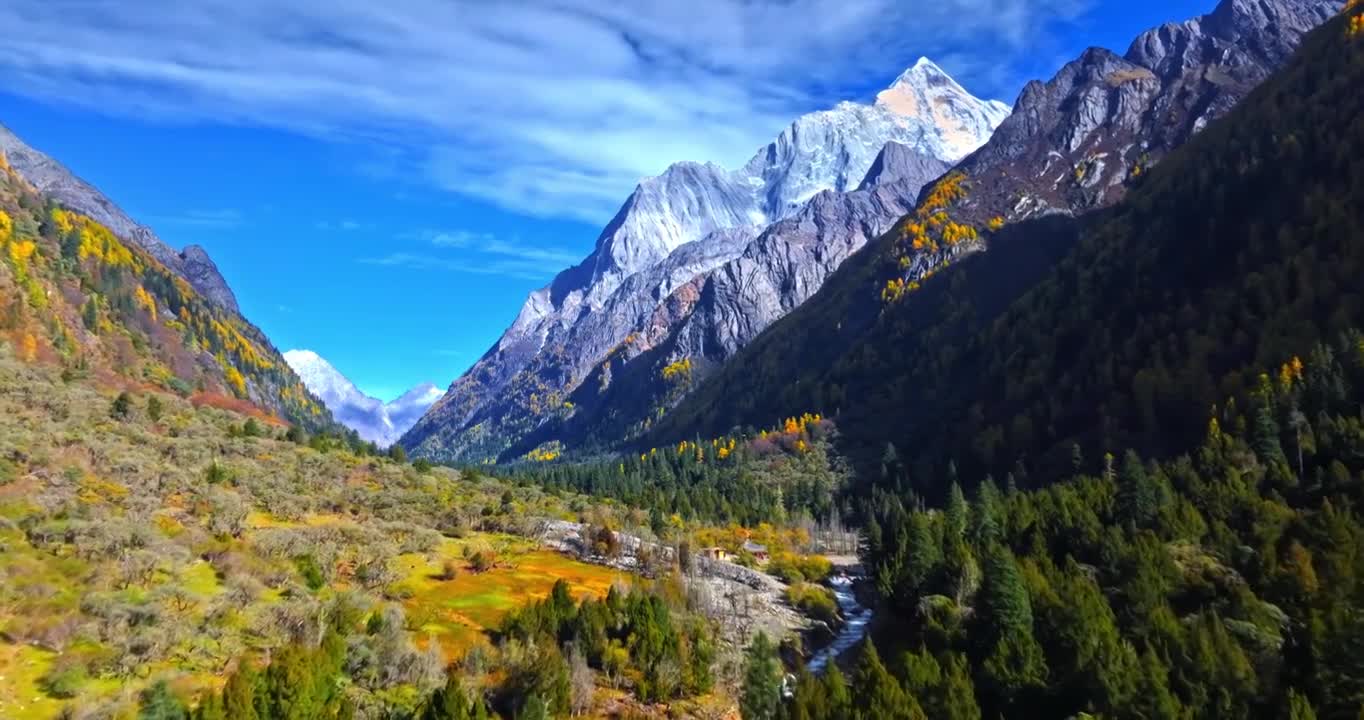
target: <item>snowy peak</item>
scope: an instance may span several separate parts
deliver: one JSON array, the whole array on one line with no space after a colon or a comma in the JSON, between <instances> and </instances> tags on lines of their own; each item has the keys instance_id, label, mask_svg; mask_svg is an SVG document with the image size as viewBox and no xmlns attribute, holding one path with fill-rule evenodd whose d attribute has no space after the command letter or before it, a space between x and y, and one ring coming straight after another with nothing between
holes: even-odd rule
<instances>
[{"instance_id":1,"label":"snowy peak","mask_svg":"<svg viewBox=\"0 0 1364 720\"><path fill-rule=\"evenodd\" d=\"M365 394L326 360L311 350L290 350L283 354L286 361L313 394L317 396L332 413L337 421L354 430L365 440L384 446L392 445L444 393L432 383L419 384L388 404Z\"/></svg>"},{"instance_id":2,"label":"snowy peak","mask_svg":"<svg viewBox=\"0 0 1364 720\"><path fill-rule=\"evenodd\" d=\"M926 58L921 58L905 71L887 88L877 95L875 106L906 118L912 118L926 124L931 130L929 137L937 141L936 146L927 148L934 157L951 162L960 159L987 142L995 128L1011 113L1008 105L994 100L986 101L973 96L938 66Z\"/></svg>"}]
</instances>

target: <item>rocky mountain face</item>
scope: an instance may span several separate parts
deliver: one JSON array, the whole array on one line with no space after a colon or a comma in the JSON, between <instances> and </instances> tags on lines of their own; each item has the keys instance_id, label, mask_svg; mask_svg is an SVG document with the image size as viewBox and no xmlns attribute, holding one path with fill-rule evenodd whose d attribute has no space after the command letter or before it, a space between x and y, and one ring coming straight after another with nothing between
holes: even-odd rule
<instances>
[{"instance_id":1,"label":"rocky mountain face","mask_svg":"<svg viewBox=\"0 0 1364 720\"><path fill-rule=\"evenodd\" d=\"M1002 123L990 141L958 165L970 180L974 191L962 210L978 224L995 215L1014 220L1051 212L1075 213L1116 202L1128 186L1164 155L1230 109L1288 59L1304 33L1330 18L1341 6L1340 2L1317 0L1223 0L1210 14L1180 23L1168 23L1140 34L1124 55L1093 47L1068 63L1048 82L1032 81L1024 88L1009 119Z\"/></svg>"},{"instance_id":2,"label":"rocky mountain face","mask_svg":"<svg viewBox=\"0 0 1364 720\"><path fill-rule=\"evenodd\" d=\"M203 248L192 244L179 253L161 240L152 229L135 221L99 190L75 175L63 165L47 155L31 147L7 128L0 124L0 148L14 169L38 190L63 206L90 217L111 230L119 237L142 249L166 267L187 280L198 293L217 306L235 313L240 313L235 296Z\"/></svg>"},{"instance_id":3,"label":"rocky mountain face","mask_svg":"<svg viewBox=\"0 0 1364 720\"><path fill-rule=\"evenodd\" d=\"M1008 113L1007 105L976 99L929 60L919 60L869 105L845 102L832 109L800 117L739 170L727 171L713 164L677 163L660 176L643 181L600 236L593 254L529 298L516 320L494 347L462 377L402 441L411 451L440 459L464 460L514 456L528 443L562 442L560 429L584 425L612 391L614 377L624 371L651 377L625 413L635 425L672 396L677 381L660 382L661 367L686 361L688 383L810 295L838 264L906 211L922 185L981 144Z\"/></svg>"},{"instance_id":4,"label":"rocky mountain face","mask_svg":"<svg viewBox=\"0 0 1364 720\"><path fill-rule=\"evenodd\" d=\"M398 398L388 403L364 394L356 386L325 359L311 350L290 350L283 354L285 360L301 379L310 392L321 400L337 422L356 431L362 439L386 448L393 443L444 393L432 383L423 383L412 388Z\"/></svg>"},{"instance_id":5,"label":"rocky mountain face","mask_svg":"<svg viewBox=\"0 0 1364 720\"><path fill-rule=\"evenodd\" d=\"M1341 3L1299 0L1223 0L1212 13L1187 22L1167 24L1140 34L1124 57L1098 47L1087 50L1046 82L1028 83L1013 110L987 143L957 164L963 197L944 204L936 192L923 193L911 216L826 280L821 292L747 347L654 424L648 443L664 443L746 424L764 424L788 412L838 413L849 384L826 380L860 351L893 365L900 350L879 337L887 318L904 318L904 326L925 333L938 318L918 315L927 306L912 295L886 301L887 280L915 286L963 257L985 250L989 257L996 238L1032 233L1034 242L1018 241L1028 251L979 261L1012 273L1006 282L998 277L959 291L977 301L950 308L953 314L968 317L985 301L995 301L1045 273L1058 252L1044 231L1053 220L1069 228L1068 217L1117 203L1129 189L1142 186L1149 168L1233 107L1286 62L1305 33L1330 18ZM939 214L958 229L970 227L967 239L945 248L914 244L911 230ZM908 371L900 376L871 374L861 378L862 390L897 399L923 379ZM951 355L927 354L936 363ZM951 386L938 389L940 395L952 395ZM942 297L942 284L929 297ZM867 423L885 422L872 414Z\"/></svg>"}]
</instances>

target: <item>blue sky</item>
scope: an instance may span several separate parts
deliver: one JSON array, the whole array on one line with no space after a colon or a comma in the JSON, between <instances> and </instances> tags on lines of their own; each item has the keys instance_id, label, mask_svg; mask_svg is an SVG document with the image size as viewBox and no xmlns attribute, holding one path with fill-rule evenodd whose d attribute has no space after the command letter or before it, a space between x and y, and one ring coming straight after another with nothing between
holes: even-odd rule
<instances>
[{"instance_id":1,"label":"blue sky","mask_svg":"<svg viewBox=\"0 0 1364 720\"><path fill-rule=\"evenodd\" d=\"M245 313L281 347L315 349L369 393L387 400L422 380L445 386L482 354L514 317L527 294L588 253L598 232L642 176L655 174L675 160L707 160L737 167L795 116L845 99L868 100L923 54L933 59L975 94L1012 102L1025 80L1047 76L1089 44L1123 50L1146 27L1210 10L1211 0L1135 3L1112 0L696 0L609 5L595 0L514 3L392 0L382 3L323 0L9 0L0 7L0 122L93 183L174 246L205 245L232 286Z\"/></svg>"}]
</instances>

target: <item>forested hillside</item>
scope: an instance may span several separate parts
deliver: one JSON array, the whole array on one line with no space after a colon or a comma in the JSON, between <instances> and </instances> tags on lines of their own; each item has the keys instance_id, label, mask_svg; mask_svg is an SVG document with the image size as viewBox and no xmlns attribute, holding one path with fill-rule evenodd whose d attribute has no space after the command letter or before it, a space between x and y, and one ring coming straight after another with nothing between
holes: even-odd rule
<instances>
[{"instance_id":1,"label":"forested hillside","mask_svg":"<svg viewBox=\"0 0 1364 720\"><path fill-rule=\"evenodd\" d=\"M965 339L957 358L980 379L979 398L941 416L946 433L911 424L924 440L975 451L978 468L964 469L949 461L931 475L916 474L889 451L861 497L867 570L886 614L848 676L832 671L820 680L803 674L783 710L796 719L1083 717L1126 718L1355 718L1364 706L1364 668L1361 664L1364 537L1357 507L1364 485L1364 334L1351 327L1361 309L1349 280L1357 271L1361 233L1356 208L1364 183L1357 161L1364 134L1355 90L1364 79L1361 7L1312 34L1294 63L1219 125L1170 158L1111 215L1080 226L1077 247L1046 279ZM998 448L978 441L991 411L1054 422L1000 441L1052 452L993 477L987 473ZM744 704L749 719L777 717L770 647L751 648ZM970 298L958 288L994 251L942 277L944 297ZM1139 383L1115 381L1124 367L1154 377L1156 393L1144 400ZM975 408L982 414L970 438L954 443L949 432ZM914 380L930 383L946 370L924 359Z\"/></svg>"},{"instance_id":2,"label":"forested hillside","mask_svg":"<svg viewBox=\"0 0 1364 720\"><path fill-rule=\"evenodd\" d=\"M23 361L59 365L69 377L94 377L98 382L158 387L202 403L245 409L253 406L286 421L312 428L331 427L331 415L308 391L265 336L237 314L205 299L183 279L142 249L121 240L110 229L87 216L65 209L38 191L6 163L0 153L0 335L11 341Z\"/></svg>"},{"instance_id":3,"label":"forested hillside","mask_svg":"<svg viewBox=\"0 0 1364 720\"><path fill-rule=\"evenodd\" d=\"M719 434L732 427L797 412L820 411L835 418L857 467L878 475L891 446L912 487L941 496L940 474L951 459L964 471L1012 472L1020 485L1069 466L1073 445L1092 455L1127 447L1162 453L1187 449L1200 437L1212 406L1247 401L1259 368L1272 366L1362 321L1358 278L1364 251L1359 205L1364 194L1364 127L1357 42L1344 43L1342 22L1312 36L1305 51L1234 111L1140 178L1125 201L1110 211L1076 220L1053 218L1005 227L990 240L989 250L938 273L899 301L881 306L876 293L893 271L897 231L849 262L819 295L771 329L661 424L653 439Z\"/></svg>"}]
</instances>

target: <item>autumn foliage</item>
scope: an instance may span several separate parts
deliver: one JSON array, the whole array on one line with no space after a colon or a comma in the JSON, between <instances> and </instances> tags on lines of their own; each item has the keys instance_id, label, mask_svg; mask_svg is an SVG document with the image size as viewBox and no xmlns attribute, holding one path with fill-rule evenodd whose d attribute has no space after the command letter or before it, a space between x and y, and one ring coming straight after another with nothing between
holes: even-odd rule
<instances>
[{"instance_id":1,"label":"autumn foliage","mask_svg":"<svg viewBox=\"0 0 1364 720\"><path fill-rule=\"evenodd\" d=\"M950 208L967 196L966 175L959 171L954 171L943 178L933 187L913 214L901 227L895 266L895 276L887 280L881 290L881 298L884 303L893 303L920 288L921 283L949 261L951 255L959 246L979 242L979 232L974 226L958 222L951 217ZM929 257L926 269L915 274L910 271L915 264L910 254ZM1003 218L997 218L989 223L990 230L998 230L1003 224Z\"/></svg>"}]
</instances>

